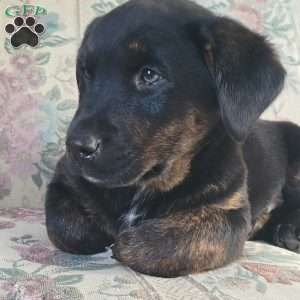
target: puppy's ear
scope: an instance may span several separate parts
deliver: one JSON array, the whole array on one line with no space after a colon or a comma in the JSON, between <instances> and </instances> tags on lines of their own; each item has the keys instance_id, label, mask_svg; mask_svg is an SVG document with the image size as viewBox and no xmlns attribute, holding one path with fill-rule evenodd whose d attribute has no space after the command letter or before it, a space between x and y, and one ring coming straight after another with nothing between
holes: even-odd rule
<instances>
[{"instance_id":1,"label":"puppy's ear","mask_svg":"<svg viewBox=\"0 0 300 300\"><path fill-rule=\"evenodd\" d=\"M222 118L226 129L231 136L237 141L243 141L246 137L251 127L263 112L271 103L281 91L284 83L285 71L279 61L270 44L261 36L249 30L240 24L230 19L221 17L213 17L208 21L198 23L197 36L198 41L201 46L204 59L215 83L217 91L217 95Z\"/></svg>"}]
</instances>

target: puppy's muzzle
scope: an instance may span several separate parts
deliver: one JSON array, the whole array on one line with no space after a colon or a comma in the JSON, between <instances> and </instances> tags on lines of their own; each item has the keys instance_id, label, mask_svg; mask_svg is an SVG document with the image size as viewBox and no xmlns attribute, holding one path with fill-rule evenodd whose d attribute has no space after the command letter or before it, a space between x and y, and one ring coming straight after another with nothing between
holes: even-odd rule
<instances>
[{"instance_id":1,"label":"puppy's muzzle","mask_svg":"<svg viewBox=\"0 0 300 300\"><path fill-rule=\"evenodd\" d=\"M93 136L85 135L81 135L81 136L74 138L72 138L68 139L67 144L67 149L70 154L76 161L81 162L79 161L91 160L96 159L101 154L102 150L102 140Z\"/></svg>"}]
</instances>

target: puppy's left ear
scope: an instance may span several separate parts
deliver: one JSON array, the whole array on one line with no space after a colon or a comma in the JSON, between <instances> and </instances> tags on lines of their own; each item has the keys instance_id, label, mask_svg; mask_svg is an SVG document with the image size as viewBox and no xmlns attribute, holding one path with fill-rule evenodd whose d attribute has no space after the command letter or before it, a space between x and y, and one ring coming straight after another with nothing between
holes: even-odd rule
<instances>
[{"instance_id":1,"label":"puppy's left ear","mask_svg":"<svg viewBox=\"0 0 300 300\"><path fill-rule=\"evenodd\" d=\"M203 57L215 83L220 111L225 127L230 135L237 141L242 141L246 138L249 131L262 113L272 102L281 91L284 83L285 71L278 59L271 46L263 37L249 30L239 23L227 18L213 16L209 20L198 23L197 34L197 40L202 49Z\"/></svg>"}]
</instances>

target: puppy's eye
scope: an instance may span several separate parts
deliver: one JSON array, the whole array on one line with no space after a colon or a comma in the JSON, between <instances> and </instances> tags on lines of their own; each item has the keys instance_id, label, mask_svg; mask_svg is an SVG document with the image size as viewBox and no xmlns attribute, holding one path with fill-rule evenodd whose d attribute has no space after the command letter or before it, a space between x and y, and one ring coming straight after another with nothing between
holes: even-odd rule
<instances>
[{"instance_id":1,"label":"puppy's eye","mask_svg":"<svg viewBox=\"0 0 300 300\"><path fill-rule=\"evenodd\" d=\"M147 67L148 68L143 68L141 71L139 80L140 84L143 84L149 86L156 84L162 79L162 76L156 71L152 69Z\"/></svg>"}]
</instances>

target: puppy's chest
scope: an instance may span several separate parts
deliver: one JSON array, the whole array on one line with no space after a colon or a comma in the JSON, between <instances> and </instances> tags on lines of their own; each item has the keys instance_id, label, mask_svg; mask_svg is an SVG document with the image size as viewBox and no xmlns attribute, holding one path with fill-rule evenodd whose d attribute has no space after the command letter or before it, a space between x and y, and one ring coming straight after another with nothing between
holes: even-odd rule
<instances>
[{"instance_id":1,"label":"puppy's chest","mask_svg":"<svg viewBox=\"0 0 300 300\"><path fill-rule=\"evenodd\" d=\"M121 220L121 226L124 227L131 227L139 224L145 217L147 213L146 211L138 207L138 205L133 205L128 211L122 215Z\"/></svg>"},{"instance_id":2,"label":"puppy's chest","mask_svg":"<svg viewBox=\"0 0 300 300\"><path fill-rule=\"evenodd\" d=\"M120 223L122 228L130 227L132 226L136 226L144 220L152 218L158 218L168 214L174 205L170 203L169 199L156 195L152 192L146 191L139 191L133 198L129 207L120 217Z\"/></svg>"},{"instance_id":3,"label":"puppy's chest","mask_svg":"<svg viewBox=\"0 0 300 300\"><path fill-rule=\"evenodd\" d=\"M174 213L187 209L191 209L193 206L193 202L190 200L194 198L189 193L188 195L180 193L180 194L169 192L171 193L158 193L150 191L143 190L136 193L136 195L134 196L128 209L121 215L120 220L121 227L127 227L136 226L144 220L156 218L162 218Z\"/></svg>"}]
</instances>

